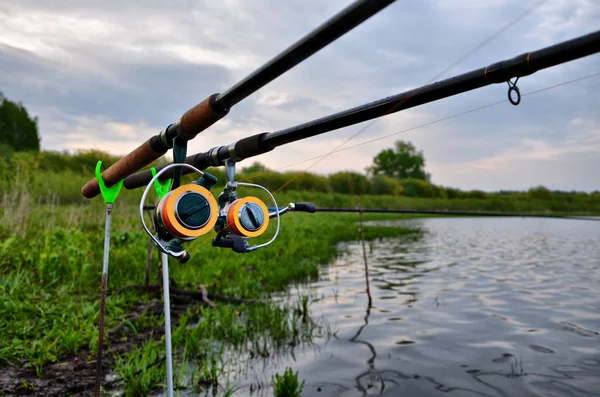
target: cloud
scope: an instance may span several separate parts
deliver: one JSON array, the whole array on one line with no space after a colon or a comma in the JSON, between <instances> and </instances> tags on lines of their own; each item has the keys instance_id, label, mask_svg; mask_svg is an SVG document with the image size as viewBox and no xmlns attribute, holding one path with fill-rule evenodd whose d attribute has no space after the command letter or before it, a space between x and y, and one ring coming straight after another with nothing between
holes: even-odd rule
<instances>
[{"instance_id":1,"label":"cloud","mask_svg":"<svg viewBox=\"0 0 600 397\"><path fill-rule=\"evenodd\" d=\"M541 184L556 188L561 187L565 189L582 190L587 190L597 171L593 164L600 164L600 121L588 119L575 118L569 122L564 130L563 138L556 142L551 143L546 140L526 138L512 146L504 148L497 154L470 161L451 162L442 166L434 166L434 173L448 173L447 178L464 178L471 181L486 190L503 189L524 189Z\"/></svg>"},{"instance_id":2,"label":"cloud","mask_svg":"<svg viewBox=\"0 0 600 397\"><path fill-rule=\"evenodd\" d=\"M0 5L0 89L8 98L24 102L31 114L38 115L44 149L100 148L122 155L179 118L188 109L212 93L223 91L344 7L350 0L321 1L223 0L218 2L185 0L169 3L157 0L87 2L78 0L24 0ZM433 77L538 1L499 0L475 2L469 1L398 1L234 107L228 116L190 143L190 152L201 151L256 133L279 130L425 84ZM559 186L589 190L598 189L595 175L584 170L596 168L599 160L589 148L596 147L600 83L597 78L524 98L519 108L504 104L334 154L311 169L323 173L346 169L362 171L378 151L393 144L394 139L409 139L424 151L436 184L485 189L527 187L547 181ZM600 24L600 4L594 0L547 0L522 20L446 73L442 79L595 30ZM382 118L349 143L354 144L443 118L505 97L507 87L501 83ZM272 168L283 167L330 151L366 125L361 124L285 146L258 159ZM598 55L536 73L518 81L523 93L598 71Z\"/></svg>"}]
</instances>

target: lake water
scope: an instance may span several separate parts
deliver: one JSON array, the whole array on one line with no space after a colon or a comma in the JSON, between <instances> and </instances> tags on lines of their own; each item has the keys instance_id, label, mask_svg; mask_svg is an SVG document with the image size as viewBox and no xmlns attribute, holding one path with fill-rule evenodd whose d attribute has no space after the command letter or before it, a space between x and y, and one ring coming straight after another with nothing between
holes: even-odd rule
<instances>
[{"instance_id":1,"label":"lake water","mask_svg":"<svg viewBox=\"0 0 600 397\"><path fill-rule=\"evenodd\" d=\"M345 253L333 263L323 267L319 281L293 289L292 295L309 293L315 300L311 307L311 317L327 321L336 336L317 338L313 345L296 348L260 365L254 365L232 383L241 388L234 395L273 395L267 387L272 374L290 366L306 381L303 396L585 396L600 396L600 222L544 219L496 218L435 218L403 222L422 229L421 235L366 243L373 303L369 310L365 287L364 264L360 242L341 245Z\"/></svg>"}]
</instances>

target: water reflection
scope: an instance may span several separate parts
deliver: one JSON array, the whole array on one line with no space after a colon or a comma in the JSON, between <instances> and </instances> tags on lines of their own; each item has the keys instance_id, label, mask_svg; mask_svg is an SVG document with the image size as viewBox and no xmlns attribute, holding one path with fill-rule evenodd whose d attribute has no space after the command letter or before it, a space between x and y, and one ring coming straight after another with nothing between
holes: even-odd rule
<instances>
[{"instance_id":1,"label":"water reflection","mask_svg":"<svg viewBox=\"0 0 600 397\"><path fill-rule=\"evenodd\" d=\"M371 310L371 301L369 300L367 307L363 325L359 328L354 336L348 340L349 342L362 344L368 347L371 354L367 362L369 370L355 377L357 389L361 391L366 395L368 390L372 388L375 381L376 381L377 375L374 364L377 354L377 353L373 345L367 341L358 339L362 332L368 325L368 320Z\"/></svg>"},{"instance_id":2,"label":"water reflection","mask_svg":"<svg viewBox=\"0 0 600 397\"><path fill-rule=\"evenodd\" d=\"M323 267L318 281L295 289L290 293L308 293L321 298L311 308L313 317L326 319L335 335L331 340L316 339L319 348L294 348L267 367L255 368L234 382L243 387L237 395L249 395L248 385L260 378L267 385L271 375L291 365L306 382L304 396L357 396L372 395L395 396L600 396L600 296L597 291L600 280L600 224L546 219L479 219L459 218L410 221L424 230L419 236L372 242L368 251L372 305L366 302L363 258L360 244L345 244L342 248L346 253L331 264ZM271 395L271 390L261 389L260 395Z\"/></svg>"}]
</instances>

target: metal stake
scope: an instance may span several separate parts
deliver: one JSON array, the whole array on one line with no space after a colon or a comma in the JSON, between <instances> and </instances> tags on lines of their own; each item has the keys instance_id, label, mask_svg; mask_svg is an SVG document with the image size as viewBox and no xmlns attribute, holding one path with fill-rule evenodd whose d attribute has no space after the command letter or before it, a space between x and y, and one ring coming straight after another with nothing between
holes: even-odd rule
<instances>
[{"instance_id":1,"label":"metal stake","mask_svg":"<svg viewBox=\"0 0 600 397\"><path fill-rule=\"evenodd\" d=\"M101 298L100 305L99 328L96 376L95 390L94 397L100 397L101 381L103 344L104 330L104 322L106 301L108 277L108 267L110 243L111 217L112 217L112 204L108 202L106 209L106 217L105 232L104 247L103 268L102 275Z\"/></svg>"},{"instance_id":2,"label":"metal stake","mask_svg":"<svg viewBox=\"0 0 600 397\"><path fill-rule=\"evenodd\" d=\"M361 240L363 257L364 261L365 269L365 273L366 291L368 298L368 309L372 308L372 298L370 290L369 273L367 257L365 245L364 232L363 215L363 211L360 206L360 205L357 199L357 204L360 217L360 227L359 232Z\"/></svg>"},{"instance_id":3,"label":"metal stake","mask_svg":"<svg viewBox=\"0 0 600 397\"><path fill-rule=\"evenodd\" d=\"M171 329L170 306L169 280L168 265L168 254L161 252L161 257L163 272L164 309L165 325L166 362L167 366L167 385L168 397L173 397L173 376L172 361L171 338Z\"/></svg>"}]
</instances>

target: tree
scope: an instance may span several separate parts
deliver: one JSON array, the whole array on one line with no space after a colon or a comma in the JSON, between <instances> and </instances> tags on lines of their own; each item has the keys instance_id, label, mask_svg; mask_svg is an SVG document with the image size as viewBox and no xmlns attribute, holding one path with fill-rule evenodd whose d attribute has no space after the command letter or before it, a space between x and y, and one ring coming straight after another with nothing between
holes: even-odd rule
<instances>
[{"instance_id":1,"label":"tree","mask_svg":"<svg viewBox=\"0 0 600 397\"><path fill-rule=\"evenodd\" d=\"M246 174L252 174L263 173L267 171L267 168L261 163L257 161L254 161L250 166L242 168L241 173Z\"/></svg>"},{"instance_id":2,"label":"tree","mask_svg":"<svg viewBox=\"0 0 600 397\"><path fill-rule=\"evenodd\" d=\"M0 93L0 147L3 153L9 153L11 148L15 151L32 151L39 152L40 148L40 140L37 125L37 117L32 119L23 105L11 101L7 99Z\"/></svg>"},{"instance_id":3,"label":"tree","mask_svg":"<svg viewBox=\"0 0 600 397\"><path fill-rule=\"evenodd\" d=\"M395 148L384 150L374 157L372 166L367 168L368 172L375 176L382 175L398 179L416 179L430 181L430 175L425 170L425 159L422 151L418 151L413 144L399 140L395 142Z\"/></svg>"}]
</instances>

